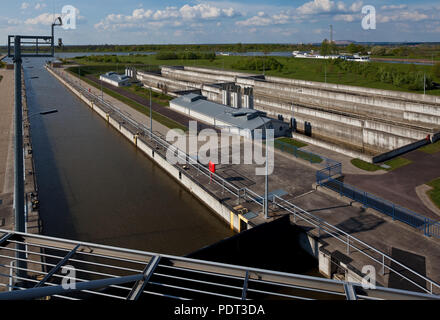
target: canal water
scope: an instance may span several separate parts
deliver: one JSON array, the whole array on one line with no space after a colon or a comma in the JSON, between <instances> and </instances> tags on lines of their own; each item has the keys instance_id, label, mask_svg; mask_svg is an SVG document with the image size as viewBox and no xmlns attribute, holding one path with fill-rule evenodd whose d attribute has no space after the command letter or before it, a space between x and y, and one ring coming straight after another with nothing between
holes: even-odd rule
<instances>
[{"instance_id":1,"label":"canal water","mask_svg":"<svg viewBox=\"0 0 440 320\"><path fill-rule=\"evenodd\" d=\"M44 59L24 59L24 71L30 115L56 108L59 113L31 116L31 129L37 178L39 188L40 214L45 235L169 254L184 255L233 235L225 223L218 218L156 165L107 124L47 72L44 68Z\"/></svg>"}]
</instances>

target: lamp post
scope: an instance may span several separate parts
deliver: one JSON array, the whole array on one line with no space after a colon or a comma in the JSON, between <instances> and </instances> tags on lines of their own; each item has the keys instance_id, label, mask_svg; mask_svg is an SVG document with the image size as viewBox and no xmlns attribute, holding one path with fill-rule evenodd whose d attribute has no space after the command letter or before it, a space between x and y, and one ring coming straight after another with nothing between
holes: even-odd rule
<instances>
[{"instance_id":1,"label":"lamp post","mask_svg":"<svg viewBox=\"0 0 440 320\"><path fill-rule=\"evenodd\" d=\"M150 140L152 137L153 127L152 110L152 90L150 86Z\"/></svg>"},{"instance_id":2,"label":"lamp post","mask_svg":"<svg viewBox=\"0 0 440 320\"><path fill-rule=\"evenodd\" d=\"M266 156L265 175L265 188L264 203L263 207L265 219L269 219L268 206L268 195L269 183L268 179L269 173L268 175L269 170L268 165L268 158L269 150L267 138L267 128L266 123L260 114L259 117L262 121L264 126L265 139L266 141L265 146Z\"/></svg>"}]
</instances>

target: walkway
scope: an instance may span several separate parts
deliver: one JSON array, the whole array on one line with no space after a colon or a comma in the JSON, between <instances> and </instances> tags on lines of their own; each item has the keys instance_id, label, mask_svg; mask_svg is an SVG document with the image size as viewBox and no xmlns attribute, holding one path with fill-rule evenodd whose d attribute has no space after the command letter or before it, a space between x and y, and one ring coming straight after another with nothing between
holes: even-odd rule
<instances>
[{"instance_id":1,"label":"walkway","mask_svg":"<svg viewBox=\"0 0 440 320\"><path fill-rule=\"evenodd\" d=\"M11 230L13 227L13 217L12 213L14 172L13 167L13 126L14 104L14 71L1 69L0 74L3 78L0 82L0 115L1 113L0 122L0 225Z\"/></svg>"}]
</instances>

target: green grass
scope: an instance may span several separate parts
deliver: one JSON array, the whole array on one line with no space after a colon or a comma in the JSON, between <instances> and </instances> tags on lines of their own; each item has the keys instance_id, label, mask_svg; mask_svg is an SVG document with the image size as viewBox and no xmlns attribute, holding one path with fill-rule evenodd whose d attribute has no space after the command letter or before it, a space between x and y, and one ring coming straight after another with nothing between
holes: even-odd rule
<instances>
[{"instance_id":1,"label":"green grass","mask_svg":"<svg viewBox=\"0 0 440 320\"><path fill-rule=\"evenodd\" d=\"M81 76L92 75L98 79L101 74L111 71L121 71L125 67L120 65L108 64L109 65L91 66L81 66L80 68L74 67L69 68L70 71L78 75L80 72ZM163 106L169 106L169 101L173 98L167 95L155 92L152 92L152 101ZM144 98L149 99L149 91L145 89L138 86L132 86L128 87L124 87L125 90L132 92L139 96Z\"/></svg>"},{"instance_id":2,"label":"green grass","mask_svg":"<svg viewBox=\"0 0 440 320\"><path fill-rule=\"evenodd\" d=\"M299 149L308 145L290 138L281 138L276 140L274 145L275 147L276 148L284 152L289 153L297 157L312 163L320 163L324 160L323 159L317 155L309 153L305 151ZM279 142L281 143L276 143Z\"/></svg>"},{"instance_id":3,"label":"green grass","mask_svg":"<svg viewBox=\"0 0 440 320\"><path fill-rule=\"evenodd\" d=\"M294 146L298 148L302 148L308 146L308 145L302 142L295 140L291 138L283 137L276 140L293 146Z\"/></svg>"},{"instance_id":4,"label":"green grass","mask_svg":"<svg viewBox=\"0 0 440 320\"><path fill-rule=\"evenodd\" d=\"M391 168L387 169L385 169L378 165L369 163L359 159L355 159L351 160L351 163L356 167L365 171L374 172L379 170L392 171L405 166L412 163L413 162L409 160L401 157L398 157L385 162L383 163Z\"/></svg>"},{"instance_id":5,"label":"green grass","mask_svg":"<svg viewBox=\"0 0 440 320\"><path fill-rule=\"evenodd\" d=\"M403 167L412 163L413 162L405 158L399 157L398 157L385 162L385 164L391 167L390 169L387 169L387 171L390 171Z\"/></svg>"},{"instance_id":6,"label":"green grass","mask_svg":"<svg viewBox=\"0 0 440 320\"><path fill-rule=\"evenodd\" d=\"M437 141L437 142L427 145L419 149L421 151L430 154L434 154L438 152L440 152L440 141Z\"/></svg>"},{"instance_id":7,"label":"green grass","mask_svg":"<svg viewBox=\"0 0 440 320\"><path fill-rule=\"evenodd\" d=\"M427 184L435 189L428 192L428 196L429 195L431 199L438 208L440 208L440 178L438 178Z\"/></svg>"},{"instance_id":8,"label":"green grass","mask_svg":"<svg viewBox=\"0 0 440 320\"><path fill-rule=\"evenodd\" d=\"M134 109L148 116L149 116L150 112L150 108L142 105L133 100L126 97L114 91L107 88L103 88L103 91L107 94L120 101L128 105ZM152 116L154 120L171 129L180 129L184 131L188 131L188 128L182 125L167 117L160 114L153 110L152 112ZM98 89L101 89L99 85L88 79L81 77L81 80ZM77 74L68 69L67 70L69 73L77 77Z\"/></svg>"},{"instance_id":9,"label":"green grass","mask_svg":"<svg viewBox=\"0 0 440 320\"><path fill-rule=\"evenodd\" d=\"M421 91L413 91L391 84L382 82L356 74L340 70L338 67L330 65L326 60L302 59L286 57L276 57L277 60L285 66L281 71L277 70L266 71L266 75L305 80L310 81L325 82L325 71L327 71L327 82L331 83L356 86L379 89L418 93L424 93ZM157 60L156 55L142 55L137 57L123 56L119 56L119 68L131 64L142 64L154 66L165 65L179 65L203 67L235 71L261 74L261 71L249 70L234 70L233 66L244 57L234 56L219 56L214 60ZM396 70L407 73L420 71L431 74L432 66L428 66L404 64L396 64L392 66ZM106 66L105 63L88 61L85 57L74 60L78 63L93 66L97 68ZM435 95L440 95L440 89L430 90L426 94ZM370 62L385 67L390 67L390 64L378 62ZM434 78L433 81L440 82L440 79ZM114 67L114 63L106 64Z\"/></svg>"}]
</instances>

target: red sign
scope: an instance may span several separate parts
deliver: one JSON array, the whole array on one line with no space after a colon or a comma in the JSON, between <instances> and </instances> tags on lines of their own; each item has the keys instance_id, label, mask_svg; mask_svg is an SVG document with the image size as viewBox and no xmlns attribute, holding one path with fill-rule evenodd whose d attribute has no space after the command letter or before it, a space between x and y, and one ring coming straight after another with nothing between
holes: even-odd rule
<instances>
[{"instance_id":1,"label":"red sign","mask_svg":"<svg viewBox=\"0 0 440 320\"><path fill-rule=\"evenodd\" d=\"M209 171L213 173L215 173L216 169L216 165L212 162L209 162Z\"/></svg>"}]
</instances>

